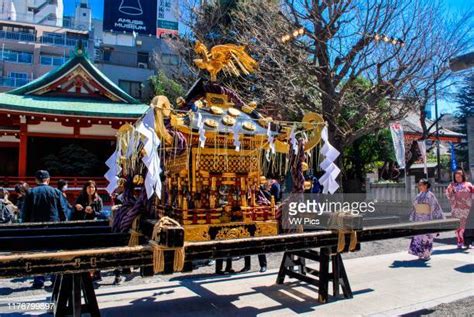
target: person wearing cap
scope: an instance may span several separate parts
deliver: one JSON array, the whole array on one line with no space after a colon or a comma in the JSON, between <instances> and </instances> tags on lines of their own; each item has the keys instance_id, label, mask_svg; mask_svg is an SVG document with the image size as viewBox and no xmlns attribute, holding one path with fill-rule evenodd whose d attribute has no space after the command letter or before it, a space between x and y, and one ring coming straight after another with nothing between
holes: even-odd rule
<instances>
[{"instance_id":1,"label":"person wearing cap","mask_svg":"<svg viewBox=\"0 0 474 317\"><path fill-rule=\"evenodd\" d=\"M25 198L22 210L22 222L57 222L66 220L66 207L64 203L63 195L60 190L49 186L50 178L48 171L44 170L38 170L35 175L37 186L29 190ZM45 276L34 276L33 288L41 288L44 286Z\"/></svg>"},{"instance_id":2,"label":"person wearing cap","mask_svg":"<svg viewBox=\"0 0 474 317\"><path fill-rule=\"evenodd\" d=\"M44 170L40 170L35 173L35 175L37 186L29 191L26 195L22 210L22 222L57 222L66 220L66 209L64 204L63 195L58 189L49 186L50 178L48 171Z\"/></svg>"}]
</instances>

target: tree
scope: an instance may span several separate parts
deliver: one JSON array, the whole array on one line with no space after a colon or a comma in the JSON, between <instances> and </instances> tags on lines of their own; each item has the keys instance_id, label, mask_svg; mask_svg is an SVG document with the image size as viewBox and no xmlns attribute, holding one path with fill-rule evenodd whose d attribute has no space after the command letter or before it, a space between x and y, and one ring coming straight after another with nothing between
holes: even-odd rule
<instances>
[{"instance_id":1,"label":"tree","mask_svg":"<svg viewBox=\"0 0 474 317\"><path fill-rule=\"evenodd\" d=\"M463 87L462 87L457 95L457 102L461 105L458 109L456 115L460 124L462 128L463 133L467 133L467 118L474 116L474 73L465 78Z\"/></svg>"},{"instance_id":2,"label":"tree","mask_svg":"<svg viewBox=\"0 0 474 317\"><path fill-rule=\"evenodd\" d=\"M179 97L182 96L185 92L183 87L177 82L167 77L165 73L160 70L157 75L149 77L147 83L146 96L145 98L147 102L150 102L153 97L159 95L164 95L168 97L172 103Z\"/></svg>"},{"instance_id":3,"label":"tree","mask_svg":"<svg viewBox=\"0 0 474 317\"><path fill-rule=\"evenodd\" d=\"M45 167L51 174L67 176L86 176L95 175L97 171L97 167L101 165L102 162L97 158L97 156L81 146L74 144L70 144L61 148L60 149L57 154L50 154L41 159Z\"/></svg>"},{"instance_id":4,"label":"tree","mask_svg":"<svg viewBox=\"0 0 474 317\"><path fill-rule=\"evenodd\" d=\"M329 124L330 131L335 144L339 144L341 148L351 144L360 137L373 132L387 125L389 121L398 120L414 107L416 92L420 84L430 78L432 74L426 72L432 65L433 60L440 58L439 51L459 39L453 33L451 38L440 36L445 34L445 21L441 12L442 7L434 1L400 1L396 0L376 1L303 1L285 0L285 16L295 27L304 26L307 34L298 44L313 57L307 68L307 77L315 77L321 96L322 112ZM343 118L345 102L353 84L361 76L370 81L370 85L358 95L363 96L364 102L359 104L356 113L348 119ZM388 111L381 111L379 104L384 99L395 99L400 101L392 105ZM361 127L356 124L361 121L367 122Z\"/></svg>"},{"instance_id":5,"label":"tree","mask_svg":"<svg viewBox=\"0 0 474 317\"><path fill-rule=\"evenodd\" d=\"M464 81L464 84L459 91L456 99L460 106L456 114L457 119L461 126L461 132L467 134L467 117L474 117L474 74L471 73L471 75L467 76ZM458 156L458 160L467 162L468 164L472 164L474 162L468 162L467 147L467 144L463 144L459 150Z\"/></svg>"},{"instance_id":6,"label":"tree","mask_svg":"<svg viewBox=\"0 0 474 317\"><path fill-rule=\"evenodd\" d=\"M366 173L378 170L379 166L386 162L393 162L395 159L390 130L388 129L382 129L372 134L366 135L358 139L352 144L344 149L344 153L343 168L345 172L344 177L344 182L355 181L356 188L351 188L351 192L355 192L360 190L361 184L365 181Z\"/></svg>"},{"instance_id":7,"label":"tree","mask_svg":"<svg viewBox=\"0 0 474 317\"><path fill-rule=\"evenodd\" d=\"M450 96L450 88L455 85L461 75L457 74L451 70L449 64L452 59L472 47L472 34L471 30L474 25L473 17L474 11L472 10L462 15L457 21L447 20L442 20L440 23L445 27L440 27L430 40L430 42L446 43L443 45L438 45L436 54L420 73L423 73L423 79L416 82L417 86L413 87L413 95L416 100L417 110L419 116L422 133L418 140L414 140L407 155L409 158L406 163L406 168L409 169L412 164L419 159L421 154L418 150L416 143L419 140L426 140L431 136L436 134L436 124L427 125L426 108L429 103L434 101L435 94L439 100L441 95L447 100ZM434 124L442 118L440 116L434 120Z\"/></svg>"},{"instance_id":8,"label":"tree","mask_svg":"<svg viewBox=\"0 0 474 317\"><path fill-rule=\"evenodd\" d=\"M342 152L360 138L387 127L390 121L400 120L409 112L417 109L420 98L420 87L433 80L433 64L442 65L453 50L447 48L458 45L467 34L447 29L448 22L438 1L416 0L369 0L361 1L341 0L337 1L323 0L288 0L273 2L250 0L236 1L233 10L224 12L231 17L226 26L218 29L226 36L216 37L207 36L223 13L216 5L213 12L208 6L194 7L188 23L190 36L185 39L189 45L193 39L211 39L206 44L210 46L221 40L245 44L250 52L260 62L260 68L254 75L237 79L225 79L224 84L235 88L248 99L256 95L267 110L285 105L285 118L298 117L307 110L320 111L328 123L330 141ZM282 36L304 28L304 35L293 37L293 41L281 41ZM362 77L369 84L359 84ZM472 20L472 16L462 17Z\"/></svg>"},{"instance_id":9,"label":"tree","mask_svg":"<svg viewBox=\"0 0 474 317\"><path fill-rule=\"evenodd\" d=\"M305 63L300 62L309 58L308 54L294 46L285 44L280 41L281 35L294 31L291 26L281 14L281 7L278 1L235 1L215 2L198 7L195 2L191 1L186 2L187 12L192 12L181 20L187 27L189 33L183 35L176 48L188 64L193 76L207 76L194 66L193 61L195 56L193 49L194 42L197 38L209 48L215 45L230 43L247 46L247 50L259 64L258 71L248 76L236 78L232 77L225 77L221 74L219 78L220 83L238 92L241 97L248 102L255 100L259 105L259 111L270 114L275 118L285 118L295 119L300 116L306 111L313 109L319 98L318 92L307 83L307 78L301 76L305 71Z\"/></svg>"}]
</instances>

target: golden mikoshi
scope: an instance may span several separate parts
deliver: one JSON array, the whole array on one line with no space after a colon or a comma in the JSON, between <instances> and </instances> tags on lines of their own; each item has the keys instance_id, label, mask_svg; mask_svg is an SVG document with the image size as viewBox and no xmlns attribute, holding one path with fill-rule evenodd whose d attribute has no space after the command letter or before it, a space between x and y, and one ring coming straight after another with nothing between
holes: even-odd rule
<instances>
[{"instance_id":1,"label":"golden mikoshi","mask_svg":"<svg viewBox=\"0 0 474 317\"><path fill-rule=\"evenodd\" d=\"M220 72L231 75L249 74L257 69L257 62L245 51L245 47L231 44L214 46L209 52L202 43L196 42L195 51L202 57L194 60L196 65L210 74L210 82L199 79L185 96L177 99L177 108L173 107L166 96L158 96L152 99L150 111L154 112L156 133L163 145L157 149L161 152L164 180L162 198L155 200L157 218L170 215L185 228L185 241L205 241L277 234L278 226L275 216L277 208L274 197L265 201L259 196L260 186L266 184L265 171L270 165L282 170L288 170L287 155L290 149L290 132L304 136L306 140L304 150L309 152L319 144L324 123L322 117L315 113L307 113L301 122L276 121L257 112L258 104L254 101L243 103L236 93L217 84L217 77ZM119 131L118 136L122 154L120 164L127 175L133 176L134 183L143 185L144 179L138 163L141 155L127 156L131 152L141 153L140 142L132 142L134 135L134 126L124 125ZM128 146L134 146L136 151L129 151ZM275 153L267 153L273 148Z\"/></svg>"}]
</instances>

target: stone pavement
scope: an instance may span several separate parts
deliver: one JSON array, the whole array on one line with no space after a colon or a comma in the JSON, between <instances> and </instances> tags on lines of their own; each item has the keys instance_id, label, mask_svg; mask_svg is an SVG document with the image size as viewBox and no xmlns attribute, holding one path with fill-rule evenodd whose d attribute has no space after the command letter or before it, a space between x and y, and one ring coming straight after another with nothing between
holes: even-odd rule
<instances>
[{"instance_id":1,"label":"stone pavement","mask_svg":"<svg viewBox=\"0 0 474 317\"><path fill-rule=\"evenodd\" d=\"M332 301L323 305L317 303L317 293L312 287L294 280L286 280L284 285L275 285L276 270L271 270L263 274L252 273L221 277L207 274L172 278L168 281L117 287L102 287L97 290L99 305L103 316L174 316L268 316L397 316L424 309L474 295L474 250L460 251L451 245L436 247L430 262L421 262L405 252L396 253L344 260L354 294L354 299ZM0 316L38 315L45 312L13 313L8 306L8 302L44 302L45 296L0 298Z\"/></svg>"}]
</instances>

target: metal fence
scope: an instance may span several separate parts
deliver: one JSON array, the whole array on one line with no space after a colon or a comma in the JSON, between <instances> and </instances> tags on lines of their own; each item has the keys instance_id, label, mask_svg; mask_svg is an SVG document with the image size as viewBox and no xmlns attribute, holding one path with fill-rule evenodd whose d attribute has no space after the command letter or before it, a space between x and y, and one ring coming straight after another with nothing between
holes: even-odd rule
<instances>
[{"instance_id":1,"label":"metal fence","mask_svg":"<svg viewBox=\"0 0 474 317\"><path fill-rule=\"evenodd\" d=\"M51 45L71 47L75 47L80 39L69 37L65 35L57 34L48 34L38 37L34 33L18 32L13 32L0 30L0 40L6 40L23 42L40 43ZM88 46L88 39L83 39L83 45L86 49Z\"/></svg>"},{"instance_id":2,"label":"metal fence","mask_svg":"<svg viewBox=\"0 0 474 317\"><path fill-rule=\"evenodd\" d=\"M36 42L36 38L35 34L23 32L12 32L0 30L0 40L9 40L27 42Z\"/></svg>"},{"instance_id":3,"label":"metal fence","mask_svg":"<svg viewBox=\"0 0 474 317\"><path fill-rule=\"evenodd\" d=\"M44 35L40 37L40 42L44 44L48 44L60 46L75 47L80 39L70 38L64 36L48 35ZM88 44L87 40L82 40L84 48L88 48Z\"/></svg>"}]
</instances>

